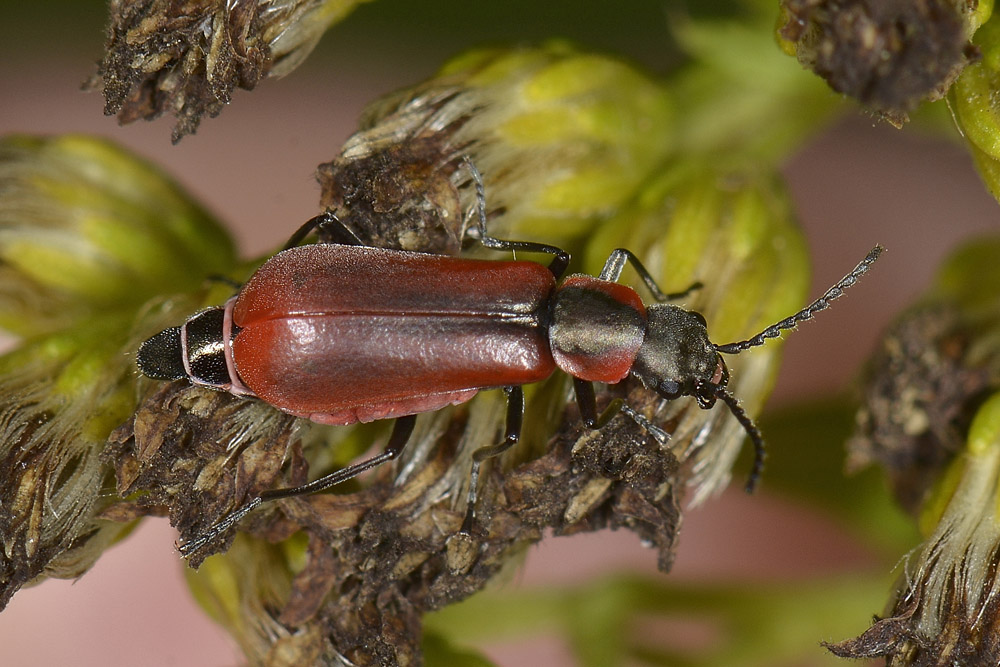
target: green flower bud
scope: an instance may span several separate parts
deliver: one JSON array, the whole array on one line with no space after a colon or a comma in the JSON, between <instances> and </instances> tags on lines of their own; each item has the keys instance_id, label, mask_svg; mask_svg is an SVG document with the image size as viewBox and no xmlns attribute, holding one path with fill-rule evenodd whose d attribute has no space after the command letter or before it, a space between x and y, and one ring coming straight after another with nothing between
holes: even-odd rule
<instances>
[{"instance_id":1,"label":"green flower bud","mask_svg":"<svg viewBox=\"0 0 1000 667\"><path fill-rule=\"evenodd\" d=\"M233 261L233 246L228 237L212 218L153 167L107 142L79 136L44 138L11 135L0 143L0 327L21 335L33 335L72 326L82 318L114 310L133 309L154 295L169 290L192 289L208 272L228 270Z\"/></svg>"},{"instance_id":2,"label":"green flower bud","mask_svg":"<svg viewBox=\"0 0 1000 667\"><path fill-rule=\"evenodd\" d=\"M778 177L753 168L722 170L703 168L677 168L652 181L630 205L598 230L586 248L585 271L598 274L611 251L617 247L634 249L666 292L679 292L698 280L704 284L681 304L704 314L712 341L719 344L744 339L800 309L809 284L808 253L796 223L787 194ZM695 503L722 489L729 480L732 466L747 434L722 404L711 410L700 410L692 398L666 402L655 416L657 424L679 419L669 445L691 476L686 482L695 488ZM781 345L779 340L726 359L731 371L730 389L750 415L758 414L777 374ZM702 437L708 428L712 437Z\"/></svg>"},{"instance_id":3,"label":"green flower bud","mask_svg":"<svg viewBox=\"0 0 1000 667\"><path fill-rule=\"evenodd\" d=\"M584 234L593 221L614 211L670 152L674 142L671 99L665 87L617 59L580 52L561 42L538 48L477 50L456 58L429 81L376 102L367 109L362 131L349 138L338 160L321 167L320 178L324 188L323 203L362 238L378 245L456 253L476 197L473 187L457 190L470 181L460 159L467 154L484 176L489 209L504 212L490 220L491 233L564 242Z\"/></svg>"},{"instance_id":4,"label":"green flower bud","mask_svg":"<svg viewBox=\"0 0 1000 667\"><path fill-rule=\"evenodd\" d=\"M304 540L294 539L277 546L240 534L226 554L214 556L204 561L198 570L185 567L185 577L195 599L208 615L227 630L253 664L284 665L291 667L298 665L327 664L320 657L325 647L318 618L299 625L291 632L285 624L286 619L274 617L274 611L287 603L293 573L288 561L289 550L299 553L293 560L302 560Z\"/></svg>"},{"instance_id":5,"label":"green flower bud","mask_svg":"<svg viewBox=\"0 0 1000 667\"><path fill-rule=\"evenodd\" d=\"M137 515L125 506L109 507L115 494L103 451L110 435L135 409L138 397L133 353L149 334L177 322L176 308L188 313L199 305L192 299L176 299L159 308L143 306L158 293L195 288L209 272L227 270L233 261L231 240L209 216L151 167L107 142L75 136L44 138L17 136L0 141L0 324L23 337L20 346L0 358L0 526L0 608L24 584L40 576L77 577L90 567L105 547L130 529L126 522Z\"/></svg>"},{"instance_id":6,"label":"green flower bud","mask_svg":"<svg viewBox=\"0 0 1000 667\"><path fill-rule=\"evenodd\" d=\"M949 98L954 115L966 140L983 180L995 198L1000 199L1000 104L997 99L996 91L1000 85L1000 22L993 20L985 23L975 36L975 42L983 54L980 60L966 68L951 89Z\"/></svg>"}]
</instances>

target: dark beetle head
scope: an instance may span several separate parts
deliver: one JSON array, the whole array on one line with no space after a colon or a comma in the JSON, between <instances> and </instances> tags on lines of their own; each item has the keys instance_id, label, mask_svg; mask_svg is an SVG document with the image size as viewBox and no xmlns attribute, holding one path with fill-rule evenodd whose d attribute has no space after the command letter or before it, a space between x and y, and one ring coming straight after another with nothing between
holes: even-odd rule
<instances>
[{"instance_id":1,"label":"dark beetle head","mask_svg":"<svg viewBox=\"0 0 1000 667\"><path fill-rule=\"evenodd\" d=\"M712 408L718 396L718 390L728 383L728 371L721 356L708 337L706 321L701 314L668 304L658 304L647 307L648 321L646 335L631 372L647 386L665 398L674 399L683 396L694 396L702 408Z\"/></svg>"},{"instance_id":2,"label":"dark beetle head","mask_svg":"<svg viewBox=\"0 0 1000 667\"><path fill-rule=\"evenodd\" d=\"M182 355L181 332L180 327L173 327L165 330L148 339L140 346L136 357L136 361L139 371L144 375L150 378L160 380L177 380L187 377Z\"/></svg>"}]
</instances>

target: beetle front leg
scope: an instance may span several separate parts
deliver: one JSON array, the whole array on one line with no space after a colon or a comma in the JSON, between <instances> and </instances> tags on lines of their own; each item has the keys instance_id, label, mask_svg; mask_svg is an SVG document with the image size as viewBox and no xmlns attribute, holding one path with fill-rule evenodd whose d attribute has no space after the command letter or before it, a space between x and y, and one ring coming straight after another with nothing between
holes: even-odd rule
<instances>
[{"instance_id":1,"label":"beetle front leg","mask_svg":"<svg viewBox=\"0 0 1000 667\"><path fill-rule=\"evenodd\" d=\"M633 409L621 398L613 399L598 417L596 402L596 398L592 383L574 377L574 386L577 404L581 414L581 419L589 429L600 429L620 412L626 415L655 438L660 445L665 445L669 439L669 434L665 431L651 422L644 416Z\"/></svg>"},{"instance_id":2,"label":"beetle front leg","mask_svg":"<svg viewBox=\"0 0 1000 667\"><path fill-rule=\"evenodd\" d=\"M613 417L624 409L625 405L624 400L619 398L612 400L599 417L597 411L596 397L592 382L574 378L574 388L578 407L583 423L590 429L596 430L601 428L609 422Z\"/></svg>"},{"instance_id":3,"label":"beetle front leg","mask_svg":"<svg viewBox=\"0 0 1000 667\"><path fill-rule=\"evenodd\" d=\"M385 449L381 454L341 469L300 486L265 491L242 506L226 515L198 537L181 545L179 550L183 557L187 557L203 548L232 528L264 502L301 495L305 495L331 488L383 463L393 460L399 456L412 434L416 419L415 414L397 418Z\"/></svg>"},{"instance_id":4,"label":"beetle front leg","mask_svg":"<svg viewBox=\"0 0 1000 667\"><path fill-rule=\"evenodd\" d=\"M550 254L554 256L548 267L557 280L562 277L570 262L570 256L568 252L555 246L536 242L499 239L488 235L486 210L485 187L482 176L470 157L464 156L463 161L472 178L476 188L477 200L477 224L480 236L480 241L484 246L492 249L515 252L519 250L527 252Z\"/></svg>"},{"instance_id":5,"label":"beetle front leg","mask_svg":"<svg viewBox=\"0 0 1000 667\"><path fill-rule=\"evenodd\" d=\"M475 519L475 510L478 493L478 483L480 467L483 461L500 455L509 449L519 441L522 429L524 406L524 395L521 386L510 386L503 389L507 399L507 413L504 439L498 444L480 448L474 451L472 455L473 462L470 477L466 514L460 532L469 533Z\"/></svg>"},{"instance_id":6,"label":"beetle front leg","mask_svg":"<svg viewBox=\"0 0 1000 667\"><path fill-rule=\"evenodd\" d=\"M620 248L613 251L609 256L599 276L600 279L617 282L626 263L630 263L656 300L660 302L678 300L686 297L696 290L704 286L700 281L696 281L683 291L672 293L666 293L660 288L655 279L636 256L627 249Z\"/></svg>"}]
</instances>

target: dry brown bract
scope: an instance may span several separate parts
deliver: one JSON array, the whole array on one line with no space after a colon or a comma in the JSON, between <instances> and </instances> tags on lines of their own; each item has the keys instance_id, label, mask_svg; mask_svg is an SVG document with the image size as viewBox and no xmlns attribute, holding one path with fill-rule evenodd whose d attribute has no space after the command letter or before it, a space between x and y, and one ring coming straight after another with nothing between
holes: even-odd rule
<instances>
[{"instance_id":1,"label":"dry brown bract","mask_svg":"<svg viewBox=\"0 0 1000 667\"><path fill-rule=\"evenodd\" d=\"M674 457L622 414L598 432L581 429L574 404L570 406L547 451L506 471L496 462L482 478L478 517L471 535L459 534L465 507L442 489L467 480L468 467L461 464L459 443L469 424L464 406L447 415L432 416L446 429L435 444L410 443L409 477L397 479L391 466L382 467L371 484L353 494L322 494L288 499L263 508L241 526L261 539L237 544L228 557L244 560L233 568L255 568L275 549L269 544L301 529L308 538L307 563L291 579L281 600L261 605L259 624L272 626L271 636L287 638L261 651L291 651L300 656L324 655L321 664L334 661L331 649L354 664L420 664L421 613L461 600L481 588L528 545L541 539L548 529L558 535L620 527L630 528L659 550L660 569L670 568L680 516L677 492L684 485ZM261 403L175 383L153 392L131 421L114 433L112 450L122 494L149 491L116 511L157 512L165 505L183 540L195 537L226 511L264 488L302 481L300 436L309 429L292 430L293 420ZM629 399L642 408L645 391L639 389ZM281 463L286 457L292 461L282 472Z\"/></svg>"}]
</instances>

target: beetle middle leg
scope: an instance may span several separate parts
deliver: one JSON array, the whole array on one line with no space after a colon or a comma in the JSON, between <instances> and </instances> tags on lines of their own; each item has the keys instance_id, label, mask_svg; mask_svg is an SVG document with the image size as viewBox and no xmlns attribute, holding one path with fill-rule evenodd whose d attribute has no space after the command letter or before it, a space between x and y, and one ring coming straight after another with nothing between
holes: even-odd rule
<instances>
[{"instance_id":1,"label":"beetle middle leg","mask_svg":"<svg viewBox=\"0 0 1000 667\"><path fill-rule=\"evenodd\" d=\"M295 231L281 250L287 250L296 246L315 230L321 230L326 236L325 242L334 243L342 245L355 245L360 246L364 244L353 231L344 225L335 214L329 211L325 212L310 219Z\"/></svg>"},{"instance_id":2,"label":"beetle middle leg","mask_svg":"<svg viewBox=\"0 0 1000 667\"><path fill-rule=\"evenodd\" d=\"M626 263L630 263L634 269L655 299L660 302L682 299L704 285L698 280L681 292L666 293L660 288L655 279L636 256L630 251L624 248L614 249L609 256L599 276L600 279L617 282L620 277Z\"/></svg>"},{"instance_id":3,"label":"beetle middle leg","mask_svg":"<svg viewBox=\"0 0 1000 667\"><path fill-rule=\"evenodd\" d=\"M398 457L407 443L413 431L416 419L415 414L397 418L385 449L382 453L346 467L302 485L288 488L265 491L242 506L227 514L202 534L178 547L180 553L186 557L196 552L229 530L264 502L301 495L305 495L328 489L353 478L366 471Z\"/></svg>"},{"instance_id":4,"label":"beetle middle leg","mask_svg":"<svg viewBox=\"0 0 1000 667\"><path fill-rule=\"evenodd\" d=\"M548 267L557 280L562 277L570 262L570 256L568 252L556 246L536 242L524 241L512 241L489 236L486 225L487 220L486 211L485 186L482 176L469 156L464 156L463 161L475 184L477 197L477 225L480 236L480 242L487 248L498 250L515 252L519 251L549 254L554 256Z\"/></svg>"},{"instance_id":5,"label":"beetle middle leg","mask_svg":"<svg viewBox=\"0 0 1000 667\"><path fill-rule=\"evenodd\" d=\"M478 494L478 485L480 465L486 460L500 455L507 451L519 441L522 429L524 406L524 398L523 389L519 386L510 386L503 389L507 399L507 408L505 432L504 439L498 444L482 447L474 451L472 455L473 462L470 475L466 514L460 532L470 533L475 517L475 510Z\"/></svg>"}]
</instances>

